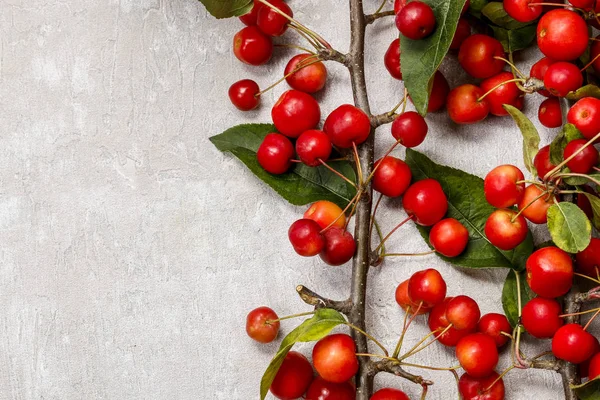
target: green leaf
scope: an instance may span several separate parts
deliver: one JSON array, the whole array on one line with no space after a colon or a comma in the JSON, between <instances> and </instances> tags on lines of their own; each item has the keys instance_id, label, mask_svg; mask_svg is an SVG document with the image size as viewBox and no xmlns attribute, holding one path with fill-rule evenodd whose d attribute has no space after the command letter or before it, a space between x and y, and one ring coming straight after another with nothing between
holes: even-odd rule
<instances>
[{"instance_id":1,"label":"green leaf","mask_svg":"<svg viewBox=\"0 0 600 400\"><path fill-rule=\"evenodd\" d=\"M420 40L412 40L405 37L401 37L401 66L404 83L410 95L415 108L421 115L425 115L427 111L433 76L439 67L449 49L452 42L465 0L424 0L431 7L436 17L437 25L435 31L431 36Z\"/></svg>"},{"instance_id":2,"label":"green leaf","mask_svg":"<svg viewBox=\"0 0 600 400\"><path fill-rule=\"evenodd\" d=\"M585 97L594 97L600 100L600 89L597 85L589 84L582 87L575 91L569 92L566 97L569 100L577 100L581 99Z\"/></svg>"},{"instance_id":3,"label":"green leaf","mask_svg":"<svg viewBox=\"0 0 600 400\"><path fill-rule=\"evenodd\" d=\"M502 106L512 117L521 131L523 138L523 152L524 162L528 170L535 176L537 176L537 172L535 167L533 161L539 149L540 137L538 131L530 120L520 111L511 105L506 104Z\"/></svg>"},{"instance_id":4,"label":"green leaf","mask_svg":"<svg viewBox=\"0 0 600 400\"><path fill-rule=\"evenodd\" d=\"M571 177L566 177L562 180L567 184L573 186L577 186L586 184L594 181L592 181L584 176L569 176ZM597 181L600 180L600 173L594 173L590 174L584 174L587 176ZM568 167L564 167L563 171L561 172L566 173L571 173L570 169Z\"/></svg>"},{"instance_id":5,"label":"green leaf","mask_svg":"<svg viewBox=\"0 0 600 400\"><path fill-rule=\"evenodd\" d=\"M464 267L474 268L501 267L519 269L523 269L527 258L533 251L533 241L530 233L527 239L512 251L502 251L491 244L485 236L484 229L487 218L495 209L486 201L483 189L483 180L478 177L450 167L437 164L422 154L411 149L406 150L406 161L410 167L415 180L430 178L437 180L441 185L448 199L448 211L446 216L459 220L469 230L469 242L464 252L456 258L439 257L453 264ZM419 231L427 243L431 247L428 237L430 228L418 226Z\"/></svg>"},{"instance_id":6,"label":"green leaf","mask_svg":"<svg viewBox=\"0 0 600 400\"><path fill-rule=\"evenodd\" d=\"M199 0L206 8L208 12L215 17L220 19L222 18L237 17L247 13L253 8L253 0Z\"/></svg>"},{"instance_id":7,"label":"green leaf","mask_svg":"<svg viewBox=\"0 0 600 400\"><path fill-rule=\"evenodd\" d=\"M518 301L518 288L516 276L517 272L519 274L521 297L521 308L536 296L532 291L526 281L526 271L516 272L517 271L509 271L504 284L502 292L502 303L505 314L512 326L515 327L518 321L519 312Z\"/></svg>"},{"instance_id":8,"label":"green leaf","mask_svg":"<svg viewBox=\"0 0 600 400\"><path fill-rule=\"evenodd\" d=\"M258 164L256 153L262 141L267 134L276 131L274 126L269 124L244 124L233 127L218 135L211 137L210 141L222 152L228 152L234 155L239 159L260 179L270 186L286 200L295 205L303 205L320 200L329 200L344 208L354 196L356 192L355 188L323 166L313 168L297 163L286 173L279 175L274 175L267 172ZM337 161L327 163L352 181L356 182L356 176L350 163L345 161Z\"/></svg>"},{"instance_id":9,"label":"green leaf","mask_svg":"<svg viewBox=\"0 0 600 400\"><path fill-rule=\"evenodd\" d=\"M600 400L600 378L597 378L586 382L580 385L572 385L571 387L575 392L580 400Z\"/></svg>"},{"instance_id":10,"label":"green leaf","mask_svg":"<svg viewBox=\"0 0 600 400\"><path fill-rule=\"evenodd\" d=\"M595 228L599 230L600 230L600 198L599 198L593 194L585 192L583 194L586 196L589 201L590 202L593 214L592 223Z\"/></svg>"},{"instance_id":11,"label":"green leaf","mask_svg":"<svg viewBox=\"0 0 600 400\"><path fill-rule=\"evenodd\" d=\"M501 43L506 52L512 52L524 49L530 46L536 40L536 25L531 25L525 26L521 28L508 30L504 28L491 25L491 27L494 33L494 37Z\"/></svg>"},{"instance_id":12,"label":"green leaf","mask_svg":"<svg viewBox=\"0 0 600 400\"><path fill-rule=\"evenodd\" d=\"M490 3L486 0L471 0L469 9L469 13L478 19L482 18L481 17L482 11L485 6Z\"/></svg>"},{"instance_id":13,"label":"green leaf","mask_svg":"<svg viewBox=\"0 0 600 400\"><path fill-rule=\"evenodd\" d=\"M513 30L522 28L531 25L536 26L534 21L527 23L523 23L519 22L510 16L508 14L505 10L502 2L490 2L482 9L481 13L494 24L506 30Z\"/></svg>"},{"instance_id":14,"label":"green leaf","mask_svg":"<svg viewBox=\"0 0 600 400\"><path fill-rule=\"evenodd\" d=\"M580 139L584 138L580 131L572 124L568 123L563 126L560 132L550 144L550 162L555 165L560 164L564 159L563 157L564 149L569 142L573 140Z\"/></svg>"},{"instance_id":15,"label":"green leaf","mask_svg":"<svg viewBox=\"0 0 600 400\"><path fill-rule=\"evenodd\" d=\"M311 318L305 321L287 335L283 340L278 351L270 363L261 380L260 390L261 396L261 400L264 400L277 373L286 356L296 342L308 342L320 340L328 334L335 327L346 322L343 316L338 312L332 309L322 308L317 310Z\"/></svg>"},{"instance_id":16,"label":"green leaf","mask_svg":"<svg viewBox=\"0 0 600 400\"><path fill-rule=\"evenodd\" d=\"M547 223L552 239L557 246L563 250L570 253L576 253L585 249L589 244L591 240L591 223L583 211L575 204L568 202L561 202L551 206L548 210L547 215L548 219Z\"/></svg>"}]
</instances>

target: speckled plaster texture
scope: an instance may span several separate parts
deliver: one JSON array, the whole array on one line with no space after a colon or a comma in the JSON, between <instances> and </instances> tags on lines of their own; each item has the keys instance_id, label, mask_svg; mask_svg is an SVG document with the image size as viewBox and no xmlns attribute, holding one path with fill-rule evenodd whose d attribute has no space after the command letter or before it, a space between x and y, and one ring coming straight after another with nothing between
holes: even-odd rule
<instances>
[{"instance_id":1,"label":"speckled plaster texture","mask_svg":"<svg viewBox=\"0 0 600 400\"><path fill-rule=\"evenodd\" d=\"M299 282L337 300L348 296L349 267L327 268L317 259L304 259L293 254L286 237L287 227L304 209L287 204L230 156L219 153L207 139L240 122L270 121L270 106L285 88L283 84L265 96L260 110L244 114L231 107L226 94L230 83L250 76L264 87L280 75L292 51L278 48L270 65L254 68L239 63L231 53L232 35L243 26L238 20L213 20L197 0L0 0L0 277L0 399L193 399L242 400L258 398L259 379L278 345L256 345L244 333L245 315L250 309L263 304L272 306L282 315L309 310L295 295L294 288ZM501 283L507 271L493 270L471 271L457 269L432 256L391 262L369 273L368 323L373 333L391 347L399 334L402 315L393 299L394 287L414 271L428 266L440 269L449 283L449 295L464 293L477 299L483 312L500 311ZM498 163L522 164L518 131L509 119L492 118L473 127L455 127L443 113L429 116L430 136L419 149L436 160L481 176ZM373 111L384 112L398 102L403 86L383 69L382 56L396 33L391 20L376 22L368 31L367 76ZM323 0L290 0L296 15L342 50L348 47L347 4ZM514 372L507 378L507 399L561 399L558 374L537 372ZM327 89L317 96L325 114L339 104L352 101L347 72L337 65L330 65ZM407 226L390 240L389 248L404 252L426 250L414 226ZM456 399L454 382L450 373L424 373L436 381L428 399L436 400ZM435 346L414 357L414 361L439 366L456 365L452 351ZM397 201L385 201L380 220L386 231L404 217ZM400 386L416 400L420 388L393 377L379 375L375 384ZM452 85L467 79L451 61L443 66ZM413 343L429 331L421 318L411 329L406 342ZM378 154L392 143L388 126L379 129ZM533 117L542 98L533 96L527 103L527 113ZM518 62L527 71L535 54L526 54ZM542 140L546 144L555 132L542 129ZM377 8L376 0L365 0L369 11ZM299 40L292 32L278 42ZM283 323L283 334L292 330L293 322ZM298 347L309 356L309 345Z\"/></svg>"}]
</instances>

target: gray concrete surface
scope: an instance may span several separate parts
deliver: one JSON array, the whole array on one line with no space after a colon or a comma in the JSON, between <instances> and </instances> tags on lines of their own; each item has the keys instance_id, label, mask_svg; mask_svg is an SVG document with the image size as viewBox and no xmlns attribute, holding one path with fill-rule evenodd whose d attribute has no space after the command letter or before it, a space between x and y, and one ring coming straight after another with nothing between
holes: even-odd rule
<instances>
[{"instance_id":1,"label":"gray concrete surface","mask_svg":"<svg viewBox=\"0 0 600 400\"><path fill-rule=\"evenodd\" d=\"M243 121L270 122L270 107L286 85L265 96L260 110L244 114L231 107L226 94L229 84L243 77L254 77L263 88L281 74L291 51L278 49L270 65L253 69L238 62L231 53L231 38L242 25L238 20L213 20L197 0L0 0L0 285L0 399L205 399L230 400L257 399L259 380L277 344L258 346L245 336L244 323L247 310L265 303L282 315L309 310L297 299L293 287L301 282L335 299L348 295L349 267L332 268L294 255L285 237L288 225L305 210L285 203L233 158L217 152L207 138ZM392 297L397 283L425 266L440 268L449 283L449 294L466 293L479 301L483 312L500 311L500 287L506 271L460 271L432 257L390 262L370 274L369 323L377 337L392 347L397 337L402 316ZM518 131L510 120L495 118L473 127L453 127L443 113L429 117L431 135L419 149L435 159L482 176L498 163L522 163ZM367 59L373 110L386 111L401 97L402 85L388 76L382 65L383 52L396 34L390 20L369 28ZM319 31L342 51L348 46L347 6L342 1L290 0L297 17ZM557 375L541 372L514 372L507 377L507 399L560 399ZM325 113L339 104L352 101L346 71L332 64L327 89L317 96ZM390 240L390 247L399 251L421 251L426 248L412 225ZM439 400L455 399L453 379L449 373L424 373L437 381L428 398ZM416 357L415 361L444 367L456 364L450 351L434 346ZM397 201L386 202L380 219L387 230L404 216ZM418 387L394 378L380 376L376 385L391 384L418 398ZM443 66L453 84L466 79L452 62ZM428 331L421 319L410 332L408 343L416 341ZM379 153L392 143L388 127L380 129ZM540 98L535 96L527 102L528 115L535 115ZM518 62L527 70L534 57L530 54ZM543 142L548 142L554 133L543 129ZM375 0L365 1L369 11L378 7ZM292 32L282 40L299 40ZM295 326L286 321L284 334ZM309 355L309 345L298 347Z\"/></svg>"}]
</instances>

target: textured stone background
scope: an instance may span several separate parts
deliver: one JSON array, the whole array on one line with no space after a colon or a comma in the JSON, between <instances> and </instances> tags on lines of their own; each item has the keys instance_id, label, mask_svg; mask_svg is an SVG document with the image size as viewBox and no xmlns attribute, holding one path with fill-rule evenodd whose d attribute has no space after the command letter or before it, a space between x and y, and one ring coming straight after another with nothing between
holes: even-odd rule
<instances>
[{"instance_id":1,"label":"textured stone background","mask_svg":"<svg viewBox=\"0 0 600 400\"><path fill-rule=\"evenodd\" d=\"M0 0L0 308L0 399L256 399L259 379L277 345L257 346L244 335L244 321L247 310L266 303L283 315L308 310L297 298L293 288L300 282L332 298L346 297L349 268L326 268L316 259L303 259L293 254L286 237L287 226L304 211L287 204L254 177L238 161L213 149L207 138L243 121L269 121L269 109L285 85L265 96L260 110L243 115L231 106L225 93L232 81L251 76L264 87L280 75L291 52L278 49L271 65L253 69L239 63L231 53L231 38L242 25L239 21L212 19L197 0ZM369 323L376 335L391 347L397 338L402 315L393 299L394 287L413 271L426 267L440 268L449 283L449 294L467 293L479 301L483 312L500 311L500 290L505 271L461 271L433 257L390 262L370 274ZM473 127L455 127L443 113L429 117L431 135L419 149L439 161L483 176L494 164L521 163L519 135L511 120L495 118ZM399 100L403 88L383 70L382 55L395 34L390 20L369 28L367 60L373 110L385 112ZM296 16L315 28L341 50L347 49L347 9L344 2L291 0ZM557 374L516 372L507 378L508 399L560 399ZM346 71L331 64L328 89L318 96L324 113L351 99ZM391 240L389 248L401 251L423 251L425 246L411 225ZM437 381L429 398L443 400L456 397L450 373L424 373ZM452 351L433 346L414 359L432 365L454 366ZM397 201L389 201L380 219L388 230L404 216ZM418 388L395 378L379 376L376 385L388 383L401 387L417 399ZM414 342L428 331L421 319L410 332L408 343ZM391 143L388 127L380 129L380 152ZM540 98L535 96L526 104L529 115L535 115ZM452 84L465 79L461 72L449 75ZM533 57L518 61L527 71ZM376 0L366 0L367 9L376 9ZM283 323L284 334L293 328L293 322ZM554 134L542 129L544 143ZM292 32L284 40L296 40ZM451 62L444 69L455 70Z\"/></svg>"}]
</instances>

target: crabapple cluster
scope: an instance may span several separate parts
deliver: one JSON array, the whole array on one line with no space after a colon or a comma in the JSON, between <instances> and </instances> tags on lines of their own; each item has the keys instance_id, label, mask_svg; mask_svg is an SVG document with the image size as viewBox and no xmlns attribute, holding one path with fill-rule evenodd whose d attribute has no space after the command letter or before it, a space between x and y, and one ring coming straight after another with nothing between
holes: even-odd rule
<instances>
[{"instance_id":1,"label":"crabapple cluster","mask_svg":"<svg viewBox=\"0 0 600 400\"><path fill-rule=\"evenodd\" d=\"M448 347L454 347L456 357L465 372L459 380L459 391L464 400L473 400L484 398L479 396L486 395L488 399L504 400L504 384L502 378L494 371L499 359L498 349L506 344L511 336L512 328L506 317L502 314L492 313L481 316L481 312L476 301L468 296L462 295L447 297L447 285L440 273L434 269L426 269L415 273L407 280L399 284L395 293L396 301L401 308L411 315L428 314L428 325L437 342Z\"/></svg>"}]
</instances>

